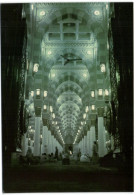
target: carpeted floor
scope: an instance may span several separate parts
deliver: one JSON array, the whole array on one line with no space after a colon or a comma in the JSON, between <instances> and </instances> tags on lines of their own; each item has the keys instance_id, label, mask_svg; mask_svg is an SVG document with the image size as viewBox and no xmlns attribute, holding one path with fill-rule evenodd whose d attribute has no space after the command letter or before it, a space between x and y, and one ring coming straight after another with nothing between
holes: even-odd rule
<instances>
[{"instance_id":1,"label":"carpeted floor","mask_svg":"<svg viewBox=\"0 0 137 195\"><path fill-rule=\"evenodd\" d=\"M3 192L7 193L10 192L14 193L19 192L17 193L24 192L126 192L133 191L133 180L131 175L113 168L103 168L98 165L84 164L78 164L62 165L60 161L56 163L49 163L38 165L22 166L12 167L4 177L3 182Z\"/></svg>"}]
</instances>

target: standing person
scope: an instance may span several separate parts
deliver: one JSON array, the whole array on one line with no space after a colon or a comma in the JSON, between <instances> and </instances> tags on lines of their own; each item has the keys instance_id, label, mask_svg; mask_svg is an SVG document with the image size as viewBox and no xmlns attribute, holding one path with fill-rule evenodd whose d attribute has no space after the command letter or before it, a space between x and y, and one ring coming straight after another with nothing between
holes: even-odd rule
<instances>
[{"instance_id":1,"label":"standing person","mask_svg":"<svg viewBox=\"0 0 137 195\"><path fill-rule=\"evenodd\" d=\"M78 155L78 161L80 161L81 153L80 149L79 148Z\"/></svg>"},{"instance_id":2,"label":"standing person","mask_svg":"<svg viewBox=\"0 0 137 195\"><path fill-rule=\"evenodd\" d=\"M55 153L55 159L59 160L58 159L58 148L56 146L55 150L56 148Z\"/></svg>"},{"instance_id":3,"label":"standing person","mask_svg":"<svg viewBox=\"0 0 137 195\"><path fill-rule=\"evenodd\" d=\"M30 165L32 161L33 156L31 148L29 147L27 151L26 158L27 156L27 161L28 165Z\"/></svg>"},{"instance_id":4,"label":"standing person","mask_svg":"<svg viewBox=\"0 0 137 195\"><path fill-rule=\"evenodd\" d=\"M97 164L98 160L98 153L97 144L95 140L93 146L93 151L92 162L93 164Z\"/></svg>"}]
</instances>

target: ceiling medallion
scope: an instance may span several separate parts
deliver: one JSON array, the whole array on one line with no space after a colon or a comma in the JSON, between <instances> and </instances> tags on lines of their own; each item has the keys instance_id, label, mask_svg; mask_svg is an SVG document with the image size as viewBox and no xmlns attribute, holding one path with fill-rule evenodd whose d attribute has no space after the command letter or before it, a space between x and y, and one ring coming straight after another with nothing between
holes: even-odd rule
<instances>
[{"instance_id":1,"label":"ceiling medallion","mask_svg":"<svg viewBox=\"0 0 137 195\"><path fill-rule=\"evenodd\" d=\"M91 55L91 51L87 51L87 54L90 55Z\"/></svg>"},{"instance_id":2,"label":"ceiling medallion","mask_svg":"<svg viewBox=\"0 0 137 195\"><path fill-rule=\"evenodd\" d=\"M100 15L100 13L97 9L95 12L94 10L94 15Z\"/></svg>"},{"instance_id":3,"label":"ceiling medallion","mask_svg":"<svg viewBox=\"0 0 137 195\"><path fill-rule=\"evenodd\" d=\"M40 16L44 16L45 15L45 11L41 11L40 14Z\"/></svg>"},{"instance_id":4,"label":"ceiling medallion","mask_svg":"<svg viewBox=\"0 0 137 195\"><path fill-rule=\"evenodd\" d=\"M52 52L50 51L48 51L48 55L51 55Z\"/></svg>"}]
</instances>

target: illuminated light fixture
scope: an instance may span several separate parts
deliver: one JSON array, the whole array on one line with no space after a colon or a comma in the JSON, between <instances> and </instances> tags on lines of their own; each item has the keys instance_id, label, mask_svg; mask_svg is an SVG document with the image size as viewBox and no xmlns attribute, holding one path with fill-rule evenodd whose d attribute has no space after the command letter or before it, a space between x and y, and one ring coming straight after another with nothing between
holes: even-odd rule
<instances>
[{"instance_id":1,"label":"illuminated light fixture","mask_svg":"<svg viewBox=\"0 0 137 195\"><path fill-rule=\"evenodd\" d=\"M30 142L30 137L29 140Z\"/></svg>"},{"instance_id":2,"label":"illuminated light fixture","mask_svg":"<svg viewBox=\"0 0 137 195\"><path fill-rule=\"evenodd\" d=\"M31 126L29 126L29 129L31 129Z\"/></svg>"},{"instance_id":3,"label":"illuminated light fixture","mask_svg":"<svg viewBox=\"0 0 137 195\"><path fill-rule=\"evenodd\" d=\"M101 64L100 66L101 70L101 72L106 72L105 64Z\"/></svg>"},{"instance_id":4,"label":"illuminated light fixture","mask_svg":"<svg viewBox=\"0 0 137 195\"><path fill-rule=\"evenodd\" d=\"M105 90L105 95L108 96L109 94L109 92L106 88Z\"/></svg>"},{"instance_id":5,"label":"illuminated light fixture","mask_svg":"<svg viewBox=\"0 0 137 195\"><path fill-rule=\"evenodd\" d=\"M56 120L56 124L57 126L57 122Z\"/></svg>"},{"instance_id":6,"label":"illuminated light fixture","mask_svg":"<svg viewBox=\"0 0 137 195\"><path fill-rule=\"evenodd\" d=\"M40 138L42 138L42 135L40 135Z\"/></svg>"},{"instance_id":7,"label":"illuminated light fixture","mask_svg":"<svg viewBox=\"0 0 137 195\"><path fill-rule=\"evenodd\" d=\"M106 9L108 9L108 4L106 4Z\"/></svg>"},{"instance_id":8,"label":"illuminated light fixture","mask_svg":"<svg viewBox=\"0 0 137 195\"><path fill-rule=\"evenodd\" d=\"M103 95L103 90L101 89L98 90L98 95L101 96Z\"/></svg>"},{"instance_id":9,"label":"illuminated light fixture","mask_svg":"<svg viewBox=\"0 0 137 195\"><path fill-rule=\"evenodd\" d=\"M91 55L91 51L87 51L87 54L90 55Z\"/></svg>"},{"instance_id":10,"label":"illuminated light fixture","mask_svg":"<svg viewBox=\"0 0 137 195\"><path fill-rule=\"evenodd\" d=\"M55 118L55 114L53 112L52 117Z\"/></svg>"},{"instance_id":11,"label":"illuminated light fixture","mask_svg":"<svg viewBox=\"0 0 137 195\"><path fill-rule=\"evenodd\" d=\"M83 76L86 77L87 77L87 74L84 73Z\"/></svg>"},{"instance_id":12,"label":"illuminated light fixture","mask_svg":"<svg viewBox=\"0 0 137 195\"><path fill-rule=\"evenodd\" d=\"M45 109L43 110L46 110L47 106L45 104L43 108Z\"/></svg>"},{"instance_id":13,"label":"illuminated light fixture","mask_svg":"<svg viewBox=\"0 0 137 195\"><path fill-rule=\"evenodd\" d=\"M31 91L31 95L33 98L34 94L34 91Z\"/></svg>"},{"instance_id":14,"label":"illuminated light fixture","mask_svg":"<svg viewBox=\"0 0 137 195\"><path fill-rule=\"evenodd\" d=\"M43 46L42 48L42 53L46 52L45 51L45 48Z\"/></svg>"},{"instance_id":15,"label":"illuminated light fixture","mask_svg":"<svg viewBox=\"0 0 137 195\"><path fill-rule=\"evenodd\" d=\"M52 121L52 124L54 124L54 121Z\"/></svg>"},{"instance_id":16,"label":"illuminated light fixture","mask_svg":"<svg viewBox=\"0 0 137 195\"><path fill-rule=\"evenodd\" d=\"M81 122L81 125L83 125L83 122Z\"/></svg>"},{"instance_id":17,"label":"illuminated light fixture","mask_svg":"<svg viewBox=\"0 0 137 195\"><path fill-rule=\"evenodd\" d=\"M48 55L51 55L53 53L50 51L48 51Z\"/></svg>"},{"instance_id":18,"label":"illuminated light fixture","mask_svg":"<svg viewBox=\"0 0 137 195\"><path fill-rule=\"evenodd\" d=\"M107 133L106 129L105 132L106 133Z\"/></svg>"},{"instance_id":19,"label":"illuminated light fixture","mask_svg":"<svg viewBox=\"0 0 137 195\"><path fill-rule=\"evenodd\" d=\"M31 6L32 11L34 8L33 3Z\"/></svg>"},{"instance_id":20,"label":"illuminated light fixture","mask_svg":"<svg viewBox=\"0 0 137 195\"><path fill-rule=\"evenodd\" d=\"M80 130L77 131L80 133Z\"/></svg>"},{"instance_id":21,"label":"illuminated light fixture","mask_svg":"<svg viewBox=\"0 0 137 195\"><path fill-rule=\"evenodd\" d=\"M36 95L40 95L40 89L36 89Z\"/></svg>"},{"instance_id":22,"label":"illuminated light fixture","mask_svg":"<svg viewBox=\"0 0 137 195\"><path fill-rule=\"evenodd\" d=\"M35 63L33 69L34 72L38 72L38 70L39 64Z\"/></svg>"},{"instance_id":23,"label":"illuminated light fixture","mask_svg":"<svg viewBox=\"0 0 137 195\"><path fill-rule=\"evenodd\" d=\"M85 123L86 125L86 120Z\"/></svg>"},{"instance_id":24,"label":"illuminated light fixture","mask_svg":"<svg viewBox=\"0 0 137 195\"><path fill-rule=\"evenodd\" d=\"M95 97L95 92L93 91L91 91L91 97Z\"/></svg>"},{"instance_id":25,"label":"illuminated light fixture","mask_svg":"<svg viewBox=\"0 0 137 195\"><path fill-rule=\"evenodd\" d=\"M92 105L91 108L93 110L95 110L95 105Z\"/></svg>"},{"instance_id":26,"label":"illuminated light fixture","mask_svg":"<svg viewBox=\"0 0 137 195\"><path fill-rule=\"evenodd\" d=\"M109 43L107 41L107 48L109 51Z\"/></svg>"},{"instance_id":27,"label":"illuminated light fixture","mask_svg":"<svg viewBox=\"0 0 137 195\"><path fill-rule=\"evenodd\" d=\"M88 112L89 110L88 106L86 106L85 112Z\"/></svg>"},{"instance_id":28,"label":"illuminated light fixture","mask_svg":"<svg viewBox=\"0 0 137 195\"><path fill-rule=\"evenodd\" d=\"M86 114L84 113L83 115L83 119L85 119L86 118Z\"/></svg>"},{"instance_id":29,"label":"illuminated light fixture","mask_svg":"<svg viewBox=\"0 0 137 195\"><path fill-rule=\"evenodd\" d=\"M59 99L58 97L57 101L61 100Z\"/></svg>"},{"instance_id":30,"label":"illuminated light fixture","mask_svg":"<svg viewBox=\"0 0 137 195\"><path fill-rule=\"evenodd\" d=\"M41 11L40 14L40 16L44 16L45 15L45 11Z\"/></svg>"},{"instance_id":31,"label":"illuminated light fixture","mask_svg":"<svg viewBox=\"0 0 137 195\"><path fill-rule=\"evenodd\" d=\"M95 12L94 10L94 15L97 15L95 16L100 15L100 13L97 9Z\"/></svg>"},{"instance_id":32,"label":"illuminated light fixture","mask_svg":"<svg viewBox=\"0 0 137 195\"><path fill-rule=\"evenodd\" d=\"M55 77L55 73L54 74L53 72L52 77Z\"/></svg>"},{"instance_id":33,"label":"illuminated light fixture","mask_svg":"<svg viewBox=\"0 0 137 195\"><path fill-rule=\"evenodd\" d=\"M50 112L53 112L53 109L51 105L50 108Z\"/></svg>"},{"instance_id":34,"label":"illuminated light fixture","mask_svg":"<svg viewBox=\"0 0 137 195\"><path fill-rule=\"evenodd\" d=\"M29 68L29 63L27 58L27 71Z\"/></svg>"},{"instance_id":35,"label":"illuminated light fixture","mask_svg":"<svg viewBox=\"0 0 137 195\"><path fill-rule=\"evenodd\" d=\"M44 97L47 97L47 91L44 91Z\"/></svg>"}]
</instances>

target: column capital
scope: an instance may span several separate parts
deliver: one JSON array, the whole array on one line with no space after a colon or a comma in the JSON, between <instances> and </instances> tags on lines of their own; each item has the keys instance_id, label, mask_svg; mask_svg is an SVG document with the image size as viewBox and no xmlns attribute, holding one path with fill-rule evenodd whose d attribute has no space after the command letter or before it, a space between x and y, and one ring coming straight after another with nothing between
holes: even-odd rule
<instances>
[{"instance_id":1,"label":"column capital","mask_svg":"<svg viewBox=\"0 0 137 195\"><path fill-rule=\"evenodd\" d=\"M42 118L43 124L43 126L48 126L48 120L44 118Z\"/></svg>"},{"instance_id":2,"label":"column capital","mask_svg":"<svg viewBox=\"0 0 137 195\"><path fill-rule=\"evenodd\" d=\"M91 126L95 126L96 124L96 120L95 119L91 119Z\"/></svg>"},{"instance_id":3,"label":"column capital","mask_svg":"<svg viewBox=\"0 0 137 195\"><path fill-rule=\"evenodd\" d=\"M98 117L103 117L104 115L104 107L99 107L98 109L97 107Z\"/></svg>"}]
</instances>

